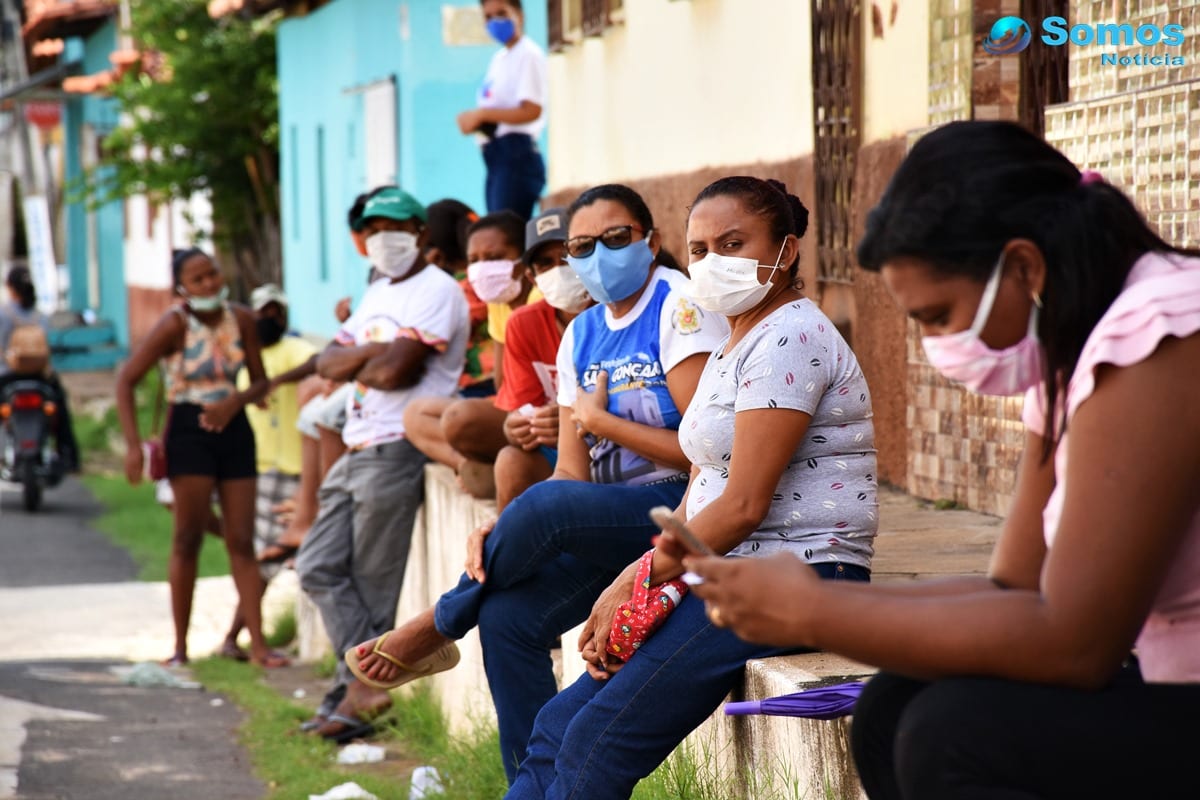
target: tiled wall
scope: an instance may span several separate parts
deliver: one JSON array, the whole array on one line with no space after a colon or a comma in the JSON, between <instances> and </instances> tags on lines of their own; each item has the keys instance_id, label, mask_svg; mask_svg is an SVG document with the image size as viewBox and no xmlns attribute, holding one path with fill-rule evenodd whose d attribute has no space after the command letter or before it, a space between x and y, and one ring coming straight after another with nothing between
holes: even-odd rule
<instances>
[{"instance_id":1,"label":"tiled wall","mask_svg":"<svg viewBox=\"0 0 1200 800\"><path fill-rule=\"evenodd\" d=\"M1070 102L1049 107L1046 112L1046 138L1079 165L1098 170L1110 181L1124 188L1168 242L1195 247L1200 245L1200 38L1195 32L1200 22L1200 9L1193 4L1148 0L1092 0L1072 4L1072 23L1112 22L1115 13L1121 22L1137 26L1145 24L1181 24L1188 35L1182 47L1170 50L1137 46L1072 48L1070 66ZM1102 64L1100 51L1123 55L1175 53L1186 60L1183 66L1127 66Z\"/></svg>"}]
</instances>

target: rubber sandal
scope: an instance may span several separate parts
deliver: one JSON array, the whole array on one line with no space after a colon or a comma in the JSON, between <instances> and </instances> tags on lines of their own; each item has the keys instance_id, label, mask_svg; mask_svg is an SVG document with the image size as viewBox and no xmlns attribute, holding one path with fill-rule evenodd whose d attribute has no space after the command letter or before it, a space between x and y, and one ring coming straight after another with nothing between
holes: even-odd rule
<instances>
[{"instance_id":1,"label":"rubber sandal","mask_svg":"<svg viewBox=\"0 0 1200 800\"><path fill-rule=\"evenodd\" d=\"M235 643L226 641L219 650L218 654L224 658L240 662L245 662L249 660L249 654Z\"/></svg>"},{"instance_id":2,"label":"rubber sandal","mask_svg":"<svg viewBox=\"0 0 1200 800\"><path fill-rule=\"evenodd\" d=\"M187 666L189 663L189 659L185 656L176 654L160 662L161 666L168 667L178 667Z\"/></svg>"},{"instance_id":3,"label":"rubber sandal","mask_svg":"<svg viewBox=\"0 0 1200 800\"><path fill-rule=\"evenodd\" d=\"M328 717L323 715L316 715L304 721L299 725L299 729L303 732L308 732L315 731L324 725L328 721Z\"/></svg>"},{"instance_id":4,"label":"rubber sandal","mask_svg":"<svg viewBox=\"0 0 1200 800\"><path fill-rule=\"evenodd\" d=\"M269 669L286 667L291 665L291 660L286 654L276 651L271 651L267 656L265 660L261 662L251 660L255 665L265 669Z\"/></svg>"},{"instance_id":5,"label":"rubber sandal","mask_svg":"<svg viewBox=\"0 0 1200 800\"><path fill-rule=\"evenodd\" d=\"M334 742L339 745L348 743L355 739L371 737L376 731L374 724L356 717L334 713L328 717L325 724L332 723L339 723L346 726L343 730L321 734L322 738Z\"/></svg>"},{"instance_id":6,"label":"rubber sandal","mask_svg":"<svg viewBox=\"0 0 1200 800\"><path fill-rule=\"evenodd\" d=\"M385 683L368 677L361 668L356 646L346 651L344 655L345 662L352 673L357 679L369 687L381 690L391 690L414 680L451 669L458 664L461 656L459 650L454 642L447 643L432 654L409 665L383 651L382 646L392 631L388 631L378 637L371 652L381 657L401 670L400 676L393 681Z\"/></svg>"}]
</instances>

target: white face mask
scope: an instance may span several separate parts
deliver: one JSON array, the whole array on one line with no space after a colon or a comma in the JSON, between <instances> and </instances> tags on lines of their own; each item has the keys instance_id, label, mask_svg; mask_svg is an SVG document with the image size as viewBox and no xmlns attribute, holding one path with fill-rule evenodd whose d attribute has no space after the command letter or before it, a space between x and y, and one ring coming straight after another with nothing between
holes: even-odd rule
<instances>
[{"instance_id":1,"label":"white face mask","mask_svg":"<svg viewBox=\"0 0 1200 800\"><path fill-rule=\"evenodd\" d=\"M557 309L569 313L579 313L593 301L579 276L571 267L563 265L549 270L537 276L535 282L548 304Z\"/></svg>"},{"instance_id":2,"label":"white face mask","mask_svg":"<svg viewBox=\"0 0 1200 800\"><path fill-rule=\"evenodd\" d=\"M726 316L736 316L753 308L763 301L774 285L771 281L778 269L786 243L786 238L766 283L760 283L757 276L760 264L755 259L724 256L710 251L703 259L688 266L690 284L684 292L702 308Z\"/></svg>"},{"instance_id":3,"label":"white face mask","mask_svg":"<svg viewBox=\"0 0 1200 800\"><path fill-rule=\"evenodd\" d=\"M224 306L229 294L229 290L228 286L223 286L217 294L204 297L197 297L185 294L184 296L189 307L194 311L203 313L215 311L220 309Z\"/></svg>"},{"instance_id":4,"label":"white face mask","mask_svg":"<svg viewBox=\"0 0 1200 800\"><path fill-rule=\"evenodd\" d=\"M405 231L379 231L366 239L366 249L369 260L378 272L390 278L399 278L405 276L411 269L419 254L416 235Z\"/></svg>"},{"instance_id":5,"label":"white face mask","mask_svg":"<svg viewBox=\"0 0 1200 800\"><path fill-rule=\"evenodd\" d=\"M991 348L979 337L991 314L1003 269L1004 257L1002 253L985 288L972 325L969 329L952 334L923 337L922 342L929 363L947 378L962 384L973 392L986 395L1005 396L1023 393L1042 381L1042 351L1036 331L1038 309L1036 301L1031 309L1027 333L1019 343L998 351Z\"/></svg>"},{"instance_id":6,"label":"white face mask","mask_svg":"<svg viewBox=\"0 0 1200 800\"><path fill-rule=\"evenodd\" d=\"M510 260L476 261L468 266L468 279L477 296L486 303L505 304L517 299L522 289L522 281L513 277L515 261Z\"/></svg>"}]
</instances>

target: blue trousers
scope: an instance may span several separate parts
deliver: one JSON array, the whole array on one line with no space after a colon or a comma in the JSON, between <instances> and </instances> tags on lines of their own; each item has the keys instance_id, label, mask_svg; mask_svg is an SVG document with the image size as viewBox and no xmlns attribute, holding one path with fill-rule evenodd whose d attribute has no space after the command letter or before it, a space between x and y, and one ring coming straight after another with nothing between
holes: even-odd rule
<instances>
[{"instance_id":1,"label":"blue trousers","mask_svg":"<svg viewBox=\"0 0 1200 800\"><path fill-rule=\"evenodd\" d=\"M485 670L497 715L503 761L510 783L525 752L537 712L559 690L552 669L551 651L563 633L586 619L597 597L623 569L651 547L650 539L659 532L648 516L649 509L659 505L677 507L686 488L686 479L638 487L570 481L544 481L529 488L505 508L484 545L485 584L477 583L464 574L457 585L437 600L434 623L441 634L456 640L478 625L483 649Z\"/></svg>"},{"instance_id":2,"label":"blue trousers","mask_svg":"<svg viewBox=\"0 0 1200 800\"><path fill-rule=\"evenodd\" d=\"M620 671L603 682L584 675L548 702L537 716L525 759L505 798L511 800L628 800L637 782L652 772L690 732L708 718L741 678L746 661L795 651L747 643L727 630L713 626L705 614L703 601L689 593L657 632L649 638ZM855 565L814 564L823 578L869 580L869 572Z\"/></svg>"},{"instance_id":3,"label":"blue trousers","mask_svg":"<svg viewBox=\"0 0 1200 800\"><path fill-rule=\"evenodd\" d=\"M485 199L489 213L505 210L511 210L526 220L531 218L535 206L546 184L545 163L532 138L528 134L512 133L491 140L483 146L483 156L486 168Z\"/></svg>"}]
</instances>

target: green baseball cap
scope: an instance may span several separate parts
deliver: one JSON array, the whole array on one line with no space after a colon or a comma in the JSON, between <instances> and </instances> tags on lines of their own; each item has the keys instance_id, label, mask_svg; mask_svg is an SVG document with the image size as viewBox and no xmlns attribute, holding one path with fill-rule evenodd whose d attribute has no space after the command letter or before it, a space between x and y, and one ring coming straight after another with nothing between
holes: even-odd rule
<instances>
[{"instance_id":1,"label":"green baseball cap","mask_svg":"<svg viewBox=\"0 0 1200 800\"><path fill-rule=\"evenodd\" d=\"M368 200L363 210L361 217L363 221L373 217L383 217L401 221L413 218L417 218L423 222L427 220L426 209L416 199L406 192L398 188L389 188L381 191Z\"/></svg>"}]
</instances>

